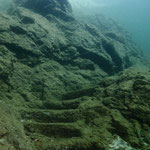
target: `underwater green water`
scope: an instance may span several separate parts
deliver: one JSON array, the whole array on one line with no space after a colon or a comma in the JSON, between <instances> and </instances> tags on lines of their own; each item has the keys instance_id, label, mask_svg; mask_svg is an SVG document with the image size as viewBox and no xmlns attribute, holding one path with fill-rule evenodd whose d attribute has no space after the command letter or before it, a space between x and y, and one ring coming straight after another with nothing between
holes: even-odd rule
<instances>
[{"instance_id":1,"label":"underwater green water","mask_svg":"<svg viewBox=\"0 0 150 150\"><path fill-rule=\"evenodd\" d=\"M12 1L13 0L0 0L0 12L5 11L8 9Z\"/></svg>"}]
</instances>

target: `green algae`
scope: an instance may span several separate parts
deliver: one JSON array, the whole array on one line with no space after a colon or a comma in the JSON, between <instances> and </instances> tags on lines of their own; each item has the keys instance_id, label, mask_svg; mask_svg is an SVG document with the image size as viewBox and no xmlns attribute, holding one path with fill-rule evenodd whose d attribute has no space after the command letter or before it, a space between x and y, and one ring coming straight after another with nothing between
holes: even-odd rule
<instances>
[{"instance_id":1,"label":"green algae","mask_svg":"<svg viewBox=\"0 0 150 150\"><path fill-rule=\"evenodd\" d=\"M18 7L11 10L11 15L0 15L1 22L0 23L0 76L0 112L1 116L0 121L0 148L14 150L110 150L110 145L119 138L124 144L128 143L132 148L147 150L150 144L149 135L150 130L149 126L150 114L149 106L150 78L150 72L141 72L137 69L129 68L133 64L140 64L142 66L140 53L134 43L125 36L118 34L121 30L114 24L110 31L107 30L112 26L112 22L107 21L103 18L103 25L99 26L96 21L92 25L73 19L64 19L64 17L71 14L60 10L56 10L58 14L55 15L50 13L48 16L43 16L29 8ZM114 26L115 30L111 31ZM60 12L63 13L60 17Z\"/></svg>"}]
</instances>

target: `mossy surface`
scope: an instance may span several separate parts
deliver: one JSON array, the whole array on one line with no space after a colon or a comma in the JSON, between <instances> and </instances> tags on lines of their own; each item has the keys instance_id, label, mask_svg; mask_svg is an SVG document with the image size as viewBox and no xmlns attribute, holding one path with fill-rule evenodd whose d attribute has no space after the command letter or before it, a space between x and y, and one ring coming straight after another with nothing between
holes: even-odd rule
<instances>
[{"instance_id":1,"label":"mossy surface","mask_svg":"<svg viewBox=\"0 0 150 150\"><path fill-rule=\"evenodd\" d=\"M14 103L14 100L9 100L9 96L5 101L1 100L2 106L1 113L5 115L3 124L1 130L1 144L9 148L9 146L15 149L22 149L26 146L26 142L30 143L27 149L36 149L51 150L62 149L67 150L86 149L84 150L97 149L108 150L115 145L115 140L117 143L117 136L121 138L125 146L133 147L133 149L147 149L150 143L149 138L149 104L147 100L149 96L149 89L150 83L149 73L142 74L129 69L115 76L106 78L95 87L88 89L95 92L90 96L87 89L81 91L78 97L73 99L75 93L79 93L79 91L72 93L68 93L67 100L60 100L49 103L44 102L44 103L39 100L26 101L18 103L19 98L15 93L14 96L16 103ZM142 86L139 92L135 86L140 82L138 89ZM13 139L20 144L12 144ZM19 138L10 137L13 134ZM6 126L5 130L2 128ZM6 95L12 95L10 93Z\"/></svg>"},{"instance_id":2,"label":"mossy surface","mask_svg":"<svg viewBox=\"0 0 150 150\"><path fill-rule=\"evenodd\" d=\"M127 35L123 35L124 32L114 23L114 30L112 31L113 27L108 30L113 21L109 21L104 17L99 23L99 27L96 19L93 24L89 21L76 20L72 15L71 8L67 1L62 2L58 0L46 1L52 4L57 4L52 13L49 11L47 15L38 11L34 8L29 8L27 4L30 0L23 0L12 8L9 13L0 15L0 111L0 149L5 150L110 150L117 144L123 143L125 147L146 150L150 147L150 130L149 126L150 120L149 98L150 88L150 73L147 71L138 71L140 67L136 68L136 64L143 67L143 57L140 51L134 43L129 39ZM39 0L34 2L38 4Z\"/></svg>"}]
</instances>

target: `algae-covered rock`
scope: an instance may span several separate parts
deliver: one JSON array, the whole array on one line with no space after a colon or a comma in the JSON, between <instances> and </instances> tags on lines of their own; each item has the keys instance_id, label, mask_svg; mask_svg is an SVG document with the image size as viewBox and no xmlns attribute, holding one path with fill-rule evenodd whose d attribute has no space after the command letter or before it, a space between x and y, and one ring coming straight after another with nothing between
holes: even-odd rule
<instances>
[{"instance_id":1,"label":"algae-covered rock","mask_svg":"<svg viewBox=\"0 0 150 150\"><path fill-rule=\"evenodd\" d=\"M29 139L28 138L24 133L24 130L22 124L18 118L16 118L15 114L16 114L14 109L10 106L12 105L7 105L2 101L0 101L0 127L1 125L0 132L0 149L5 150L9 150L7 149L14 150L32 150L33 148L32 144L31 144Z\"/></svg>"},{"instance_id":2,"label":"algae-covered rock","mask_svg":"<svg viewBox=\"0 0 150 150\"><path fill-rule=\"evenodd\" d=\"M141 73L129 67L139 65L143 66L141 52L128 36L116 23L101 16L95 19L96 15L90 22L90 18L85 21L78 18L74 18L70 5L67 0L14 0L14 3L9 10L7 14L0 14L0 104L0 112L1 116L0 121L0 149L21 150L108 150L113 149L117 146L120 148L131 148L147 150L150 144L149 135L150 130L149 125L150 116L149 103L150 81L148 72ZM116 145L121 143L125 146Z\"/></svg>"},{"instance_id":3,"label":"algae-covered rock","mask_svg":"<svg viewBox=\"0 0 150 150\"><path fill-rule=\"evenodd\" d=\"M145 127L144 129L145 124L149 125L149 102L147 101L149 93L148 90L150 85L149 82L149 73L145 73L145 75L139 72L135 72L133 68L134 71L128 70L126 72L120 73L117 80L111 84L107 84L104 89L102 88L99 89L99 97L103 97L103 104L112 110L112 125L114 128L112 131L116 133L123 139L131 144L133 147L143 149L147 149L149 146L149 142L147 142L147 134L145 134ZM140 96L144 93L142 97ZM140 91L137 89L140 88ZM104 84L103 82L102 87ZM111 77L110 80L112 80ZM107 79L106 82L108 82Z\"/></svg>"},{"instance_id":4,"label":"algae-covered rock","mask_svg":"<svg viewBox=\"0 0 150 150\"><path fill-rule=\"evenodd\" d=\"M22 1L18 0L14 0L14 2L15 6L24 7L29 9L44 16L53 15L64 20L73 20L73 17L71 16L72 10L70 3L69 4L68 0L43 0L45 1L39 0L20 0Z\"/></svg>"}]
</instances>

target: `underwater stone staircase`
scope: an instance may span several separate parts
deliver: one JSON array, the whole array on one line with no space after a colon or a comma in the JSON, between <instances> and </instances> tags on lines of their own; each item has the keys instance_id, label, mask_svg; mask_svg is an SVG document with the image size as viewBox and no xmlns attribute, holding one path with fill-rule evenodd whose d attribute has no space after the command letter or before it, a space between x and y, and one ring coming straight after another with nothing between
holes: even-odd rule
<instances>
[{"instance_id":1,"label":"underwater stone staircase","mask_svg":"<svg viewBox=\"0 0 150 150\"><path fill-rule=\"evenodd\" d=\"M23 123L25 132L27 136L31 137L30 138L33 142L34 143L37 150L84 150L91 149L93 148L89 148L92 146L91 141L88 141L84 133L84 128L85 116L87 110L82 110L77 108L83 100L81 96L83 96L86 92L84 91L82 95L81 93L83 92L76 93L79 97L80 98L72 99L70 100L68 96L67 100L60 101L56 104L45 104L45 108L41 109L37 108L31 108L21 109L21 115L22 119L21 122Z\"/></svg>"}]
</instances>

